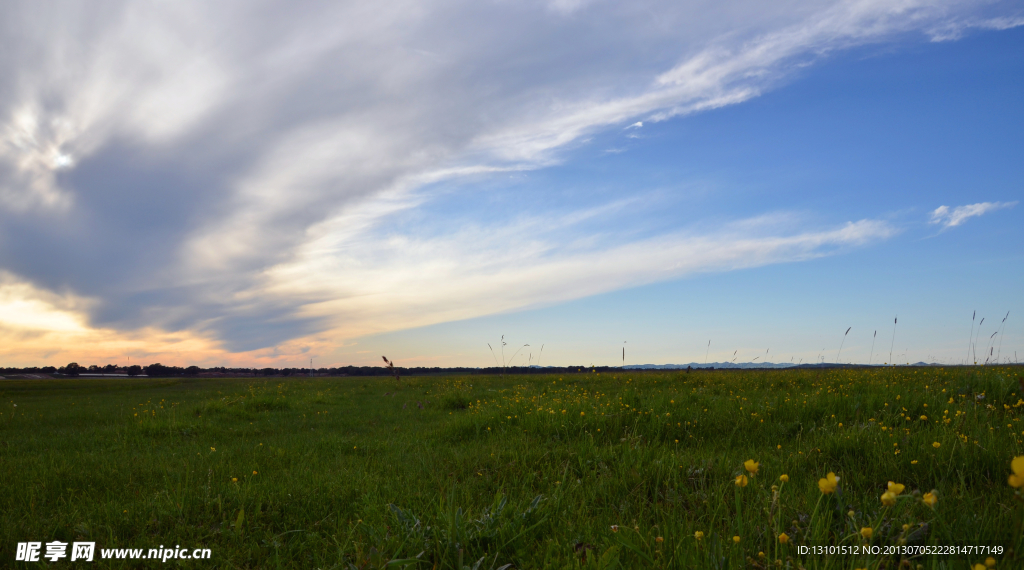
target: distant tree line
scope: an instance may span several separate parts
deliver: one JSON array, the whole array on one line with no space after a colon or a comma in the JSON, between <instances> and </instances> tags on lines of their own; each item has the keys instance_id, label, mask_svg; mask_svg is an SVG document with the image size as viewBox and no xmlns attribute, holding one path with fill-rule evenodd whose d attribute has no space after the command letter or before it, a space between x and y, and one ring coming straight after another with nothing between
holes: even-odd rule
<instances>
[{"instance_id":1,"label":"distant tree line","mask_svg":"<svg viewBox=\"0 0 1024 570\"><path fill-rule=\"evenodd\" d=\"M202 368L194 365L186 367L164 365L160 363L123 367L112 364L83 366L74 361L58 368L53 366L18 368L6 367L0 369L0 376L30 374L42 374L72 378L96 374L112 374L134 376L145 375L151 377L228 377L249 376L253 377L328 376L392 376L392 371L384 366L351 366L309 369L305 368L238 368L220 367ZM536 374L562 374L592 372L620 372L620 368L603 366L597 367L580 365L565 367L495 367L479 368L457 367L394 367L401 376Z\"/></svg>"}]
</instances>

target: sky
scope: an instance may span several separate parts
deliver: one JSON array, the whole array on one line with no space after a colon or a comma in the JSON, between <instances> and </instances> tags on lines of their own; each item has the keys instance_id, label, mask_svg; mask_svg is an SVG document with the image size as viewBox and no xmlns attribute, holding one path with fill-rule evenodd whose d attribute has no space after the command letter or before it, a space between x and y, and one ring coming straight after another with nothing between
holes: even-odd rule
<instances>
[{"instance_id":1,"label":"sky","mask_svg":"<svg viewBox=\"0 0 1024 570\"><path fill-rule=\"evenodd\" d=\"M378 365L383 354L401 366L596 365L739 362L963 363L1024 360L1024 139L1024 7L1006 1L507 1L374 2L9 2L0 21L0 317L0 365L143 364L262 367Z\"/></svg>"}]
</instances>

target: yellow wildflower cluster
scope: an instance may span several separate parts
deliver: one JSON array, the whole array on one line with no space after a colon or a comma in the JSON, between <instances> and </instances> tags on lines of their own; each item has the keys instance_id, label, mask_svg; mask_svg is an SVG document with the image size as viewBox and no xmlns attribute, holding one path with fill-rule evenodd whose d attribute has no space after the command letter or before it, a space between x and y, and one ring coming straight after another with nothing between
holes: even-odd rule
<instances>
[{"instance_id":1,"label":"yellow wildflower cluster","mask_svg":"<svg viewBox=\"0 0 1024 570\"><path fill-rule=\"evenodd\" d=\"M885 506L892 506L896 504L897 496L901 494L905 487L904 485L889 481L887 491L882 494L881 501Z\"/></svg>"}]
</instances>

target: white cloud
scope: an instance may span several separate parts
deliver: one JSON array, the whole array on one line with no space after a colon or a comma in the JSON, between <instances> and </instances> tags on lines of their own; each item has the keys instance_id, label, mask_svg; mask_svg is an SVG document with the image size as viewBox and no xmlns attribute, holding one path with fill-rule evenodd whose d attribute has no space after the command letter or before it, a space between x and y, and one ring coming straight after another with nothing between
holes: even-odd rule
<instances>
[{"instance_id":1,"label":"white cloud","mask_svg":"<svg viewBox=\"0 0 1024 570\"><path fill-rule=\"evenodd\" d=\"M940 224L944 229L960 225L969 218L982 215L988 212L1000 209L1014 207L1018 202L1014 201L1012 202L985 202L960 206L951 209L944 205L937 208L931 213L931 217L930 224Z\"/></svg>"},{"instance_id":2,"label":"white cloud","mask_svg":"<svg viewBox=\"0 0 1024 570\"><path fill-rule=\"evenodd\" d=\"M499 227L467 225L447 235L428 237L376 231L394 217L402 217L394 205L366 206L366 211L339 217L317 227L318 237L305 246L294 262L268 270L265 291L325 301L304 305L302 313L310 317L327 317L335 338L345 338L549 304L633 286L705 272L728 271L771 264L804 261L891 237L899 230L880 220L863 220L829 228L806 230L806 221L797 216L779 214L735 221L710 232L687 229L647 238L606 245L607 240L564 240L579 225L587 221L609 222L634 207L638 197L567 216L556 214L519 217L514 223ZM340 239L335 227L345 232ZM352 234L353 225L362 229Z\"/></svg>"},{"instance_id":3,"label":"white cloud","mask_svg":"<svg viewBox=\"0 0 1024 570\"><path fill-rule=\"evenodd\" d=\"M32 332L52 331L57 332L82 332L87 328L82 318L83 309L87 307L88 301L77 297L72 294L58 295L44 290L40 290L8 273L0 270L0 328L15 329Z\"/></svg>"},{"instance_id":4,"label":"white cloud","mask_svg":"<svg viewBox=\"0 0 1024 570\"><path fill-rule=\"evenodd\" d=\"M23 212L35 208L66 210L74 203L74 193L56 183L56 171L69 169L115 137L130 136L155 145L188 132L224 100L229 72L216 61L220 55L213 47L223 33L199 13L177 4L109 6L102 10L71 3L58 8L38 7L48 13L45 20L15 17L28 10L12 9L8 14L11 26L24 26L17 32L23 41L8 45L8 54L21 69L2 69L14 89L0 101L0 116L9 115L6 124L0 124L0 162L13 166L13 180L0 180L0 205ZM13 35L8 28L0 33Z\"/></svg>"},{"instance_id":5,"label":"white cloud","mask_svg":"<svg viewBox=\"0 0 1024 570\"><path fill-rule=\"evenodd\" d=\"M939 25L927 30L933 42L951 41L959 39L972 29L991 30L1006 30L1024 25L1024 16L1016 15L991 18L974 18L958 19L944 22Z\"/></svg>"},{"instance_id":6,"label":"white cloud","mask_svg":"<svg viewBox=\"0 0 1024 570\"><path fill-rule=\"evenodd\" d=\"M591 3L594 0L550 0L549 4L549 8L553 11L565 14L570 14L583 8L587 4Z\"/></svg>"},{"instance_id":7,"label":"white cloud","mask_svg":"<svg viewBox=\"0 0 1024 570\"><path fill-rule=\"evenodd\" d=\"M6 184L0 183L0 203L15 211L22 211L39 206L51 209L66 209L72 202L71 194L59 188L56 182L56 172L71 165L73 161L71 156L65 152L64 147L73 136L68 124L58 118L46 121L39 110L30 105L12 110L10 120L0 129L0 160L6 160L13 174Z\"/></svg>"},{"instance_id":8,"label":"white cloud","mask_svg":"<svg viewBox=\"0 0 1024 570\"><path fill-rule=\"evenodd\" d=\"M552 159L551 152L575 141L594 129L622 123L638 117L656 121L741 103L759 95L790 72L834 51L868 43L883 41L895 35L947 20L950 10L963 3L906 0L896 3L877 0L827 3L791 23L744 37L735 33L708 41L706 45L669 70L660 73L628 96L563 102L537 120L520 121L504 129L477 137L476 144L500 160L546 163Z\"/></svg>"}]
</instances>

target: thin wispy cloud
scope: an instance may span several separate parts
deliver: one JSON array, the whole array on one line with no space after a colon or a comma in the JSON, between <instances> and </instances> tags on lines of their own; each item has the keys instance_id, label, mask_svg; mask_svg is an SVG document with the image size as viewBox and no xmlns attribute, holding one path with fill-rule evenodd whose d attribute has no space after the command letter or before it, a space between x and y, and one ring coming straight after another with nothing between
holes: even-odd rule
<instances>
[{"instance_id":1,"label":"thin wispy cloud","mask_svg":"<svg viewBox=\"0 0 1024 570\"><path fill-rule=\"evenodd\" d=\"M927 31L933 42L951 41L959 39L972 30L1006 30L1018 27L1024 26L1024 11L1015 15L987 18L966 18L945 22Z\"/></svg>"},{"instance_id":2,"label":"thin wispy cloud","mask_svg":"<svg viewBox=\"0 0 1024 570\"><path fill-rule=\"evenodd\" d=\"M931 213L930 224L937 224L946 229L960 225L970 218L980 216L989 212L1001 209L1010 208L1016 205L1017 201L1011 202L985 202L960 206L953 208L944 205L937 208Z\"/></svg>"},{"instance_id":3,"label":"thin wispy cloud","mask_svg":"<svg viewBox=\"0 0 1024 570\"><path fill-rule=\"evenodd\" d=\"M335 333L364 335L553 303L674 278L708 272L730 271L772 264L805 261L888 239L898 232L898 228L879 220L865 220L807 231L807 220L797 216L771 216L722 224L716 231L689 229L618 244L615 235L593 241L570 241L575 226L585 221L613 222L624 203L568 222L557 215L524 217L500 229L470 225L450 234L431 238L370 231L362 238L336 241L329 228L291 265L278 266L267 275L267 289L328 300L303 306L302 313L311 318L327 318L338 327ZM328 223L346 226L345 218Z\"/></svg>"}]
</instances>

